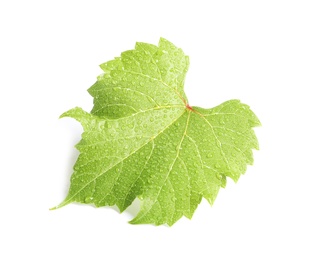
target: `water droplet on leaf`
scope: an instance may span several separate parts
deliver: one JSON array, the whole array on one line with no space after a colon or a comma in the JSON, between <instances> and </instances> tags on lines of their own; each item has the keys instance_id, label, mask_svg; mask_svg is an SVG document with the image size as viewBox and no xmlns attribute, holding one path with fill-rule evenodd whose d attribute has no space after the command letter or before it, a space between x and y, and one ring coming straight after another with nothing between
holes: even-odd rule
<instances>
[{"instance_id":1,"label":"water droplet on leaf","mask_svg":"<svg viewBox=\"0 0 309 260\"><path fill-rule=\"evenodd\" d=\"M89 203L93 201L94 198L90 196L85 198L85 203Z\"/></svg>"}]
</instances>

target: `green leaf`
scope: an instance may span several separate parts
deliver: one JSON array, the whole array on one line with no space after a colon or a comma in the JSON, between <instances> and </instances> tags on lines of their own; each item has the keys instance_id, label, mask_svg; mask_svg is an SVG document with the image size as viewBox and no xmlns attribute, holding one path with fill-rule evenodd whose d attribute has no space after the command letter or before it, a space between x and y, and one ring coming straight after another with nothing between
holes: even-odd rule
<instances>
[{"instance_id":1,"label":"green leaf","mask_svg":"<svg viewBox=\"0 0 309 260\"><path fill-rule=\"evenodd\" d=\"M226 186L226 176L236 181L246 170L246 166L253 163L252 149L258 149L258 143L252 128L261 124L249 107L237 100L231 100L211 109L206 109L189 106L183 89L185 76L188 69L189 59L181 50L165 39L161 39L158 46L137 42L135 50L123 52L121 57L100 65L104 72L88 91L94 98L94 106L90 114L79 108L75 108L63 114L62 117L72 117L81 123L84 129L81 140L76 146L80 154L74 167L69 192L65 200L56 209L72 202L89 203L98 207L108 205L116 205L122 213L137 197L142 201L140 211L131 222L135 224L148 223L172 225L184 215L190 219L203 197L212 205L220 188Z\"/></svg>"}]
</instances>

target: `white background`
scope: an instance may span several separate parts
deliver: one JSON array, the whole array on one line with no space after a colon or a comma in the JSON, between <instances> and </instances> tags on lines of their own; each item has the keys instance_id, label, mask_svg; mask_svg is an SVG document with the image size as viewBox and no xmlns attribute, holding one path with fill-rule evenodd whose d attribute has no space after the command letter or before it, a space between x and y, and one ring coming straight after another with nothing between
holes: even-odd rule
<instances>
[{"instance_id":1,"label":"white background","mask_svg":"<svg viewBox=\"0 0 309 260\"><path fill-rule=\"evenodd\" d=\"M309 152L308 124L309 50L309 1L262 0L258 1L131 1L30 1L0 1L0 40L1 172L0 259L238 259L309 259L309 172L308 168ZM250 105L261 121L263 126L255 130L260 142L260 151L254 153L256 162L236 184L229 180L226 190L221 190L213 208L204 200L197 210L192 220L182 219L173 226L131 225L127 223L137 211L136 203L123 214L119 214L116 208L99 208L72 204L54 212L48 210L62 201L66 195L73 166L78 154L73 146L79 140L82 130L79 124L71 119L57 119L61 113L76 106L80 106L89 111L92 106L92 99L86 90L95 82L97 75L101 73L98 65L117 56L123 51L134 48L136 40L156 44L161 35L183 49L190 58L191 65L187 77L185 89L191 105L212 107L226 100L236 98Z\"/></svg>"}]
</instances>

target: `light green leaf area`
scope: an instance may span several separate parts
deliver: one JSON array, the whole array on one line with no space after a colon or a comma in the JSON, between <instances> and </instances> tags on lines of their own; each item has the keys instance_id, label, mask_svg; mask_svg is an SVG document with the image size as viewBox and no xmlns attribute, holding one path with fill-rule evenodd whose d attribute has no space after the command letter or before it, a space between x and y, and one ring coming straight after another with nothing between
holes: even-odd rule
<instances>
[{"instance_id":1,"label":"light green leaf area","mask_svg":"<svg viewBox=\"0 0 309 260\"><path fill-rule=\"evenodd\" d=\"M246 166L253 163L252 149L258 149L258 143L252 128L261 124L249 107L237 100L228 101L212 109L206 109L189 106L183 88L189 61L183 52L165 39L161 39L158 46L137 42L135 50L124 52L121 57L100 65L104 72L88 91L94 98L94 107L90 114L79 108L75 108L63 114L62 117L72 117L81 123L84 130L81 140L76 146L80 153L71 178L71 185L67 197L56 209L72 202L89 203L98 207L108 205L116 205L122 213L137 197L142 201L140 211L131 222L135 224L147 223L172 225L183 216L190 219L203 197L212 205L220 188L226 186L226 177L230 177L236 182L246 170Z\"/></svg>"}]
</instances>

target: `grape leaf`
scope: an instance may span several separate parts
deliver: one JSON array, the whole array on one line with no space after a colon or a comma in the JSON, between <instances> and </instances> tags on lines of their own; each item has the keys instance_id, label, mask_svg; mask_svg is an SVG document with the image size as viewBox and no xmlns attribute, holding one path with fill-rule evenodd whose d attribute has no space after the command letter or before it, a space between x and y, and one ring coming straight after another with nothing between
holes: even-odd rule
<instances>
[{"instance_id":1,"label":"grape leaf","mask_svg":"<svg viewBox=\"0 0 309 260\"><path fill-rule=\"evenodd\" d=\"M231 100L211 109L190 106L184 92L184 80L190 61L181 50L166 40L161 38L158 46L138 42L134 50L123 52L120 57L100 65L104 73L98 77L97 81L88 91L94 98L94 106L90 114L78 107L70 110L61 116L74 118L82 124L84 130L81 140L76 146L80 153L71 176L71 185L66 199L55 208L59 208L72 202L88 203L97 206L116 205L122 213L137 197L141 200L141 210L130 223L138 224L143 223L165 224L172 225L183 216L190 219L203 197L212 205L220 188L226 186L226 176L236 181L246 170L246 166L253 163L252 149L258 149L258 142L252 128L261 124L248 105L243 104L238 100Z\"/></svg>"}]
</instances>

